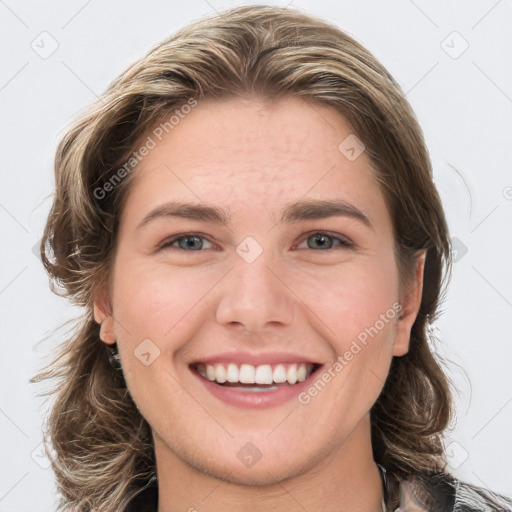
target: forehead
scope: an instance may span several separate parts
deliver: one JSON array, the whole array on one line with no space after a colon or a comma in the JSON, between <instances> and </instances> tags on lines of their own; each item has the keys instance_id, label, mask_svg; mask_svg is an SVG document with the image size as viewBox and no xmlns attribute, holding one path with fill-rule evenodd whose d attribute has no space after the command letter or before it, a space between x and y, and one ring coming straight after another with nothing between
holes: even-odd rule
<instances>
[{"instance_id":1,"label":"forehead","mask_svg":"<svg viewBox=\"0 0 512 512\"><path fill-rule=\"evenodd\" d=\"M239 209L261 213L266 212L276 221L282 205L303 198L342 199L355 203L376 215L383 214L378 208L385 208L382 195L374 177L370 159L364 151L358 156L357 139L349 122L333 107L295 97L288 97L273 103L259 98L245 99L235 98L201 101L185 115L176 116L173 124L163 122L147 131L142 140L152 140L152 148L135 170L127 205L140 212L157 203L172 200L217 203L229 211ZM355 149L357 158L349 151L352 145Z\"/></svg>"}]
</instances>

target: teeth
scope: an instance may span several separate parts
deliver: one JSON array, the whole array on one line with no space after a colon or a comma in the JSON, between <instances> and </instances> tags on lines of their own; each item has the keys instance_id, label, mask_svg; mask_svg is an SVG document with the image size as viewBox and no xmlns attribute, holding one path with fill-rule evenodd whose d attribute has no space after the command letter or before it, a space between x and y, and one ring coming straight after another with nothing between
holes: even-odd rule
<instances>
[{"instance_id":1,"label":"teeth","mask_svg":"<svg viewBox=\"0 0 512 512\"><path fill-rule=\"evenodd\" d=\"M297 377L297 381L301 382L305 380L306 379L307 371L306 365L301 365L297 368L296 377Z\"/></svg>"},{"instance_id":2,"label":"teeth","mask_svg":"<svg viewBox=\"0 0 512 512\"><path fill-rule=\"evenodd\" d=\"M215 370L215 381L219 383L224 383L226 380L226 371L223 365L216 365Z\"/></svg>"},{"instance_id":3,"label":"teeth","mask_svg":"<svg viewBox=\"0 0 512 512\"><path fill-rule=\"evenodd\" d=\"M287 381L291 384L295 384L297 380L297 366L295 365L290 365L290 366L287 371Z\"/></svg>"},{"instance_id":4,"label":"teeth","mask_svg":"<svg viewBox=\"0 0 512 512\"><path fill-rule=\"evenodd\" d=\"M210 381L214 381L215 379L215 370L214 366L210 365L207 365L206 368L206 376Z\"/></svg>"},{"instance_id":5,"label":"teeth","mask_svg":"<svg viewBox=\"0 0 512 512\"><path fill-rule=\"evenodd\" d=\"M313 365L305 363L297 364L278 364L273 367L269 364L255 366L248 364L241 364L240 367L233 363L208 365L199 364L197 368L201 375L211 381L214 381L220 384L227 382L234 383L266 385L270 385L274 383L279 384L287 382L292 385L298 382L303 382L313 372Z\"/></svg>"},{"instance_id":6,"label":"teeth","mask_svg":"<svg viewBox=\"0 0 512 512\"><path fill-rule=\"evenodd\" d=\"M239 382L239 374L238 367L234 364L229 364L228 367L226 376L226 380L231 383L234 383Z\"/></svg>"},{"instance_id":7,"label":"teeth","mask_svg":"<svg viewBox=\"0 0 512 512\"><path fill-rule=\"evenodd\" d=\"M272 384L273 378L272 369L270 365L261 365L256 368L255 375L255 383L260 384Z\"/></svg>"},{"instance_id":8,"label":"teeth","mask_svg":"<svg viewBox=\"0 0 512 512\"><path fill-rule=\"evenodd\" d=\"M278 364L274 370L273 375L273 381L277 383L282 383L286 382L286 370L283 364Z\"/></svg>"},{"instance_id":9,"label":"teeth","mask_svg":"<svg viewBox=\"0 0 512 512\"><path fill-rule=\"evenodd\" d=\"M240 368L239 376L239 380L241 383L250 384L255 383L255 368L251 365L246 364L242 364Z\"/></svg>"}]
</instances>

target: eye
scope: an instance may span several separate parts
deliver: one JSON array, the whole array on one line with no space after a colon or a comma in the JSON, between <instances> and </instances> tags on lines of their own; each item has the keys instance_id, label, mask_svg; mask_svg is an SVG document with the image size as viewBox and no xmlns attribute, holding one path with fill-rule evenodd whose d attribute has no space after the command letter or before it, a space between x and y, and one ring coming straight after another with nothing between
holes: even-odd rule
<instances>
[{"instance_id":1,"label":"eye","mask_svg":"<svg viewBox=\"0 0 512 512\"><path fill-rule=\"evenodd\" d=\"M322 251L328 250L333 248L337 246L343 248L353 248L354 244L344 237L340 235L330 234L332 233L323 232L317 231L319 232L310 233L304 241L308 242L307 244L307 248L314 249L318 249ZM313 241L310 243L309 241Z\"/></svg>"},{"instance_id":2,"label":"eye","mask_svg":"<svg viewBox=\"0 0 512 512\"><path fill-rule=\"evenodd\" d=\"M181 250L189 252L192 251L200 251L206 249L211 249L215 246L204 237L197 233L188 233L176 235L166 240L159 245L158 250ZM317 231L309 234L304 241L307 242L307 248L323 251L327 251L336 247L343 248L352 248L356 246L346 238L342 236L326 232Z\"/></svg>"},{"instance_id":3,"label":"eye","mask_svg":"<svg viewBox=\"0 0 512 512\"><path fill-rule=\"evenodd\" d=\"M206 249L214 247L212 243L207 240L202 236L196 233L190 233L184 234L176 235L166 240L161 244L159 245L158 250L169 249L175 249L187 251L201 251L204 247L203 241L205 241L212 246L210 247L206 247ZM175 245L177 242L177 246Z\"/></svg>"}]
</instances>

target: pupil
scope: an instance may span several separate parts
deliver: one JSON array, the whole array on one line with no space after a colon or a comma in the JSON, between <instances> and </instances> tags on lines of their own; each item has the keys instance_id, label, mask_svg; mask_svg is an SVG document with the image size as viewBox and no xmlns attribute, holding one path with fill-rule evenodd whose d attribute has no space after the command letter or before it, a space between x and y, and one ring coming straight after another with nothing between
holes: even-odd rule
<instances>
[{"instance_id":1,"label":"pupil","mask_svg":"<svg viewBox=\"0 0 512 512\"><path fill-rule=\"evenodd\" d=\"M316 235L315 238L315 242L321 247L319 248L325 249L328 243L328 237L324 235Z\"/></svg>"},{"instance_id":2,"label":"pupil","mask_svg":"<svg viewBox=\"0 0 512 512\"><path fill-rule=\"evenodd\" d=\"M187 247L188 248L197 249L201 247L194 247L194 246L199 240L199 238L197 237L187 237L182 240L184 240Z\"/></svg>"}]
</instances>

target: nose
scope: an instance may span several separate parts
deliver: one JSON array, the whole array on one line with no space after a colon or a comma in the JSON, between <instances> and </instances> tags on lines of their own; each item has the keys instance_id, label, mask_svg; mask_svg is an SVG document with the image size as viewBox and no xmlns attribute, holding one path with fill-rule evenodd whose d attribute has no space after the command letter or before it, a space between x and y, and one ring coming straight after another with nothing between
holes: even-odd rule
<instances>
[{"instance_id":1,"label":"nose","mask_svg":"<svg viewBox=\"0 0 512 512\"><path fill-rule=\"evenodd\" d=\"M279 265L264 252L255 261L248 263L241 258L237 257L233 268L224 279L216 312L216 320L221 325L235 327L250 334L257 334L270 328L291 325L296 311L296 299L294 293L287 283L283 272L279 270Z\"/></svg>"}]
</instances>

